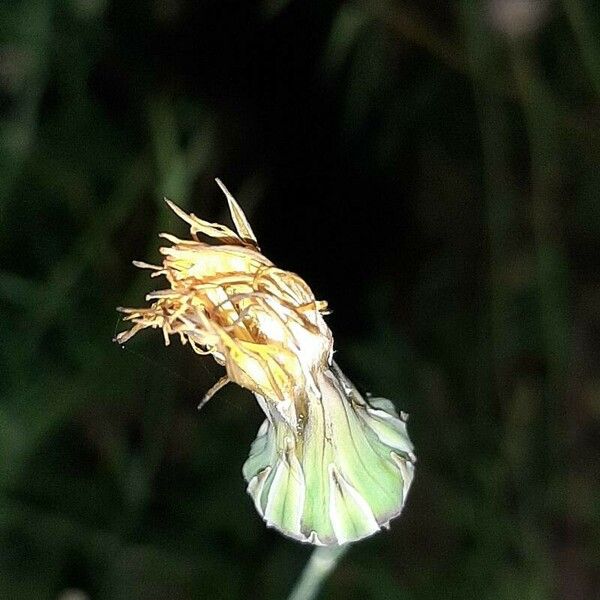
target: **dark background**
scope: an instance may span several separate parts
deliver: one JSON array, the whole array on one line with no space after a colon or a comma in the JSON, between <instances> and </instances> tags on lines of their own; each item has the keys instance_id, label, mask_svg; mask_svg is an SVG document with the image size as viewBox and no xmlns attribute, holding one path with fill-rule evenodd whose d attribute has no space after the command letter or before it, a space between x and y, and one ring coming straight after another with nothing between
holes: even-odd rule
<instances>
[{"instance_id":1,"label":"dark background","mask_svg":"<svg viewBox=\"0 0 600 600\"><path fill-rule=\"evenodd\" d=\"M185 235L185 227L161 202L164 194L205 219L228 222L226 202L212 179L221 177L248 213L264 252L280 266L300 273L335 312L327 319L336 337L337 360L359 388L389 397L410 414L409 428L420 463L405 512L388 531L355 545L328 581L322 598L367 599L592 599L600 588L600 374L600 102L600 15L594 0L504 0L448 2L216 1L7 0L0 4L0 593L1 599L174 599L285 598L311 551L265 528L245 491L240 469L263 416L250 393L229 385L198 414L194 406L221 373L217 365L176 344L164 349L159 333L139 334L124 351L110 341L120 324L114 307L139 305L154 283L130 265L133 258L156 262L159 231Z\"/></svg>"}]
</instances>

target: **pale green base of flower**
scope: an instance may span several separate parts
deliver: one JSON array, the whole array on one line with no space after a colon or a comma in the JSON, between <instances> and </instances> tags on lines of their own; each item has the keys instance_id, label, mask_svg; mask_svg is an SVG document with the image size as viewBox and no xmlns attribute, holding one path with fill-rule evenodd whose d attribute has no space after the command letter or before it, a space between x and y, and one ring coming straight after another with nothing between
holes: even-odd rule
<instances>
[{"instance_id":1,"label":"pale green base of flower","mask_svg":"<svg viewBox=\"0 0 600 600\"><path fill-rule=\"evenodd\" d=\"M368 404L334 364L331 369L317 375L316 380L321 396L306 403L307 413L296 428L291 427L289 418L284 418L269 406L269 417L261 426L243 470L255 506L268 525L297 540L323 546L339 545L358 540L377 532L401 512L412 481L415 458L404 420L399 418L391 402L383 398L369 399ZM258 398L261 405L265 406L264 399Z\"/></svg>"}]
</instances>

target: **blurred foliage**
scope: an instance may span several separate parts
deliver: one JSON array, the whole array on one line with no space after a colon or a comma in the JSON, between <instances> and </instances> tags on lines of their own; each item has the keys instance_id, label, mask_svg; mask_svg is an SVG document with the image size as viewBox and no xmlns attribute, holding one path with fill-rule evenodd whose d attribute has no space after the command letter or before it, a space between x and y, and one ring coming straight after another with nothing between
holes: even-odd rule
<instances>
[{"instance_id":1,"label":"blurred foliage","mask_svg":"<svg viewBox=\"0 0 600 600\"><path fill-rule=\"evenodd\" d=\"M355 599L591 599L600 587L600 375L600 204L600 15L594 0L376 1L355 2L136 0L10 0L0 3L0 368L0 598L85 599L285 598L310 551L264 528L245 492L240 468L263 415L249 394L229 386L198 415L194 406L219 375L218 367L175 345L165 350L159 335L140 336L124 351L110 342L120 325L114 307L139 303L151 283L130 265L130 259L156 260L158 231L184 232L161 201L165 194L212 221L225 219L225 203L212 179L220 175L248 211L265 252L279 265L299 272L334 309L329 321L336 336L339 362L360 387L389 397L411 414L410 428L419 458L417 479L404 515L386 532L354 547L328 582L322 597Z\"/></svg>"}]
</instances>

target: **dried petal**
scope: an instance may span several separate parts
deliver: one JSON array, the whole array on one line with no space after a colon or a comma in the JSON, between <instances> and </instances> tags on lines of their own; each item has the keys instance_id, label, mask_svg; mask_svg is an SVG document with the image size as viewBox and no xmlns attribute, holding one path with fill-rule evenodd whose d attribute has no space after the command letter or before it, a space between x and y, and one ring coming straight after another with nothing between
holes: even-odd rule
<instances>
[{"instance_id":1,"label":"dried petal","mask_svg":"<svg viewBox=\"0 0 600 600\"><path fill-rule=\"evenodd\" d=\"M152 306L140 309L119 309L133 326L117 336L116 340L123 344L143 328L161 328L167 345L171 335L177 335L183 344L189 343L197 354L211 354L227 373L205 396L200 406L230 380L253 392L267 418L259 430L243 470L255 506L268 525L295 539L313 544L332 545L356 541L377 531L401 512L412 481L415 458L405 424L387 399L370 399L367 403L333 361L333 337L323 319L328 303L316 300L308 285L296 274L277 268L259 252L255 236L244 214L224 185L216 180L226 196L237 233L223 225L210 223L185 212L167 199L169 206L190 226L191 240L182 240L167 233L160 236L173 244L162 248L162 267L135 261L137 267L153 270L152 276L165 276L170 287L147 294ZM209 237L215 244L199 241L197 233Z\"/></svg>"}]
</instances>

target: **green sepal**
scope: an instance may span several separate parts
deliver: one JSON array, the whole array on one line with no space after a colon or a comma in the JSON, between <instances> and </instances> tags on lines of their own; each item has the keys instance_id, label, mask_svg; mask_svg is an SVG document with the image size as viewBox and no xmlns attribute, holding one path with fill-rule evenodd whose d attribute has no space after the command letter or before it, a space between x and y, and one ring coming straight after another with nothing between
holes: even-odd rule
<instances>
[{"instance_id":1,"label":"green sepal","mask_svg":"<svg viewBox=\"0 0 600 600\"><path fill-rule=\"evenodd\" d=\"M388 525L391 519L400 514L412 481L415 458L404 419L399 418L391 402L382 398L370 398L367 402L334 364L331 368L315 376L320 395L303 399L301 406L286 402L285 409L262 398L257 398L268 416L260 428L243 469L249 492L258 511L268 525L297 540L320 545L337 545L361 539Z\"/></svg>"}]
</instances>

